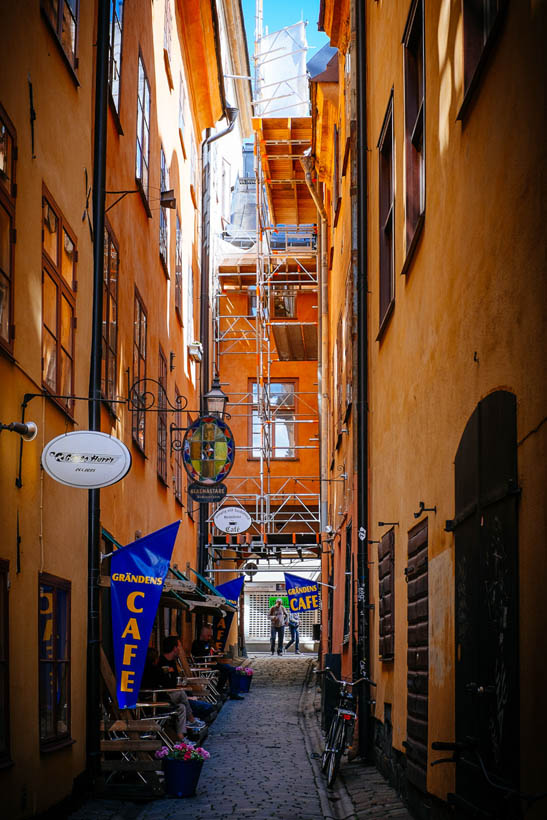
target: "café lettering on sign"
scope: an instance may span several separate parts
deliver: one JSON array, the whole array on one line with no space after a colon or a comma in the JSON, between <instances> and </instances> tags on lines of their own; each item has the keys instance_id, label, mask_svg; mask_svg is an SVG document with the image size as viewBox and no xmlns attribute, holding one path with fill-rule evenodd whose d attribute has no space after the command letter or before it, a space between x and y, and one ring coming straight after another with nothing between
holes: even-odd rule
<instances>
[{"instance_id":1,"label":"caf\u00e9 lettering on sign","mask_svg":"<svg viewBox=\"0 0 547 820\"><path fill-rule=\"evenodd\" d=\"M53 439L44 447L41 459L43 468L54 480L67 486L86 489L95 489L112 485L122 479L131 468L131 455L125 444L115 437L96 431L77 431L64 434Z\"/></svg>"}]
</instances>

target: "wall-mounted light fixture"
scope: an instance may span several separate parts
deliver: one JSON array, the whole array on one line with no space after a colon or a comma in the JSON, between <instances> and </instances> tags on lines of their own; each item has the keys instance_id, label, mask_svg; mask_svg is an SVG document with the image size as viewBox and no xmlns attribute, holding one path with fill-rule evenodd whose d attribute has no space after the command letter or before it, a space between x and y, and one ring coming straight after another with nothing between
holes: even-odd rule
<instances>
[{"instance_id":1,"label":"wall-mounted light fixture","mask_svg":"<svg viewBox=\"0 0 547 820\"><path fill-rule=\"evenodd\" d=\"M160 206L166 208L172 209L176 209L176 199L174 189L169 189L160 192Z\"/></svg>"},{"instance_id":2,"label":"wall-mounted light fixture","mask_svg":"<svg viewBox=\"0 0 547 820\"><path fill-rule=\"evenodd\" d=\"M203 396L207 414L215 416L220 419L224 419L226 405L229 400L227 395L221 389L218 373L215 373L213 380L211 389Z\"/></svg>"},{"instance_id":3,"label":"wall-mounted light fixture","mask_svg":"<svg viewBox=\"0 0 547 820\"><path fill-rule=\"evenodd\" d=\"M13 432L18 433L24 441L30 442L35 439L38 431L37 425L34 422L30 421L28 422L12 422L8 424L4 424L0 422L0 430L7 430Z\"/></svg>"}]
</instances>

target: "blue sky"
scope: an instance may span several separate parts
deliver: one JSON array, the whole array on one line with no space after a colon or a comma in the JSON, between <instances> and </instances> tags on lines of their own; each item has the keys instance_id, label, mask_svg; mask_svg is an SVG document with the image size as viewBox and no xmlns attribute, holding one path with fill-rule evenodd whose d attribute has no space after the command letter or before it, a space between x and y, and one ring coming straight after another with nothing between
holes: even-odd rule
<instances>
[{"instance_id":1,"label":"blue sky","mask_svg":"<svg viewBox=\"0 0 547 820\"><path fill-rule=\"evenodd\" d=\"M308 52L308 59L324 45L328 43L328 39L324 32L317 32L317 22L319 15L319 0L263 0L263 10L264 30L267 25L270 33L303 19L308 21L306 32L308 44L315 47ZM255 0L242 0L242 4L249 47L249 54L252 60L254 48L255 6Z\"/></svg>"}]
</instances>

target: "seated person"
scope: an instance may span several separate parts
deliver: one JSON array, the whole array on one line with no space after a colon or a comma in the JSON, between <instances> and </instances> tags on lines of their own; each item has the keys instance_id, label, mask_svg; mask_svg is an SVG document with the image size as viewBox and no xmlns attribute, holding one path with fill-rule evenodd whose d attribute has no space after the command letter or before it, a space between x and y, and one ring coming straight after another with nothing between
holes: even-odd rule
<instances>
[{"instance_id":1,"label":"seated person","mask_svg":"<svg viewBox=\"0 0 547 820\"><path fill-rule=\"evenodd\" d=\"M169 636L162 641L162 654L155 660L155 650L149 647L141 684L142 689L152 689L175 690L177 682L177 674L176 660L182 649L179 638L175 636ZM165 696L175 708L175 718L177 738L182 741L187 729L199 730L206 724L194 716L188 697L182 688L175 691L166 691Z\"/></svg>"},{"instance_id":2,"label":"seated person","mask_svg":"<svg viewBox=\"0 0 547 820\"><path fill-rule=\"evenodd\" d=\"M228 681L231 700L244 700L239 694L239 681L237 672L235 667L221 661L217 661L213 667L219 672L219 690L222 690ZM201 627L199 639L194 640L192 647L192 655L199 658L221 654L212 646L212 639L213 631L211 625L205 624Z\"/></svg>"}]
</instances>

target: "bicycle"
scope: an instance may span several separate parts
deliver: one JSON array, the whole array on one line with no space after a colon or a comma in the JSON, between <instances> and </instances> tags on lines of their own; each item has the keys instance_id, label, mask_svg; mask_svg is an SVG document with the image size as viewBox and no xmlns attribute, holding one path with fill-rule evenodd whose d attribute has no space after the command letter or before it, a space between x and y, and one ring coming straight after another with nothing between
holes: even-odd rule
<instances>
[{"instance_id":1,"label":"bicycle","mask_svg":"<svg viewBox=\"0 0 547 820\"><path fill-rule=\"evenodd\" d=\"M374 682L366 677L362 677L355 681L337 680L329 666L322 670L314 670L315 675L328 673L334 682L340 686L338 703L335 709L335 714L331 722L322 757L321 767L327 778L327 786L331 788L337 776L342 755L352 743L356 717L356 712L354 706L354 698L352 689L363 682L376 686Z\"/></svg>"}]
</instances>

